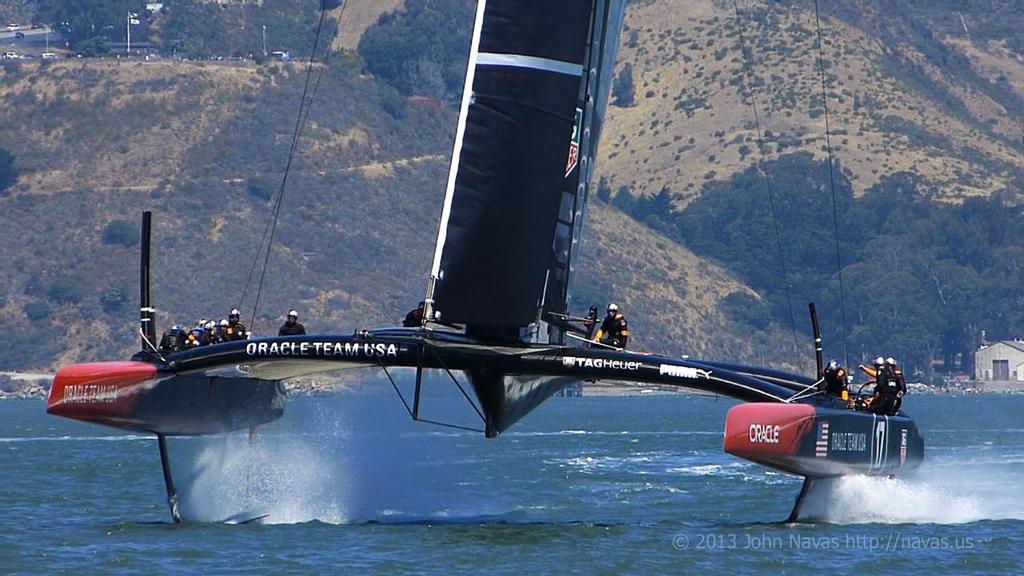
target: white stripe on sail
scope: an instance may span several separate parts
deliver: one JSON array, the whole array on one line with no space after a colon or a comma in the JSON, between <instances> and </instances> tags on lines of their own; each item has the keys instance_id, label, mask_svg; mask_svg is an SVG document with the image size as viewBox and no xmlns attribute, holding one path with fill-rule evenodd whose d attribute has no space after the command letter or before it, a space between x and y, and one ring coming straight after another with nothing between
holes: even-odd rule
<instances>
[{"instance_id":1,"label":"white stripe on sail","mask_svg":"<svg viewBox=\"0 0 1024 576\"><path fill-rule=\"evenodd\" d=\"M583 70L582 64L578 64L532 56L516 54L478 53L477 64L483 66L493 66L525 68L550 72L578 77L582 76Z\"/></svg>"}]
</instances>

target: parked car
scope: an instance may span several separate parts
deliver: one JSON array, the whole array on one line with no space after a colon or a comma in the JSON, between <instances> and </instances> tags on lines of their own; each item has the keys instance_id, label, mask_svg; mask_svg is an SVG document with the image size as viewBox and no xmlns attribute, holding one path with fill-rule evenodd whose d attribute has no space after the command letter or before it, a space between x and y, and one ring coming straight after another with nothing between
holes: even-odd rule
<instances>
[{"instance_id":1,"label":"parked car","mask_svg":"<svg viewBox=\"0 0 1024 576\"><path fill-rule=\"evenodd\" d=\"M43 52L41 56L42 59L57 59L58 55L56 53L50 52Z\"/></svg>"},{"instance_id":2,"label":"parked car","mask_svg":"<svg viewBox=\"0 0 1024 576\"><path fill-rule=\"evenodd\" d=\"M6 26L7 31L10 32L15 32L21 29L20 25L16 23L11 23Z\"/></svg>"},{"instance_id":3,"label":"parked car","mask_svg":"<svg viewBox=\"0 0 1024 576\"><path fill-rule=\"evenodd\" d=\"M17 53L12 51L8 51L10 52L4 52L2 55L2 59L18 59L19 57Z\"/></svg>"}]
</instances>

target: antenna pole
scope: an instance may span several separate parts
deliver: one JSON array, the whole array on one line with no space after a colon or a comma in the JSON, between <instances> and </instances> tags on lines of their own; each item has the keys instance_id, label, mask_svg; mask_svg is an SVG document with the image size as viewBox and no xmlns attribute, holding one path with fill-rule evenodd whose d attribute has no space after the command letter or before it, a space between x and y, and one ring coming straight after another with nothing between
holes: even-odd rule
<instances>
[{"instance_id":1,"label":"antenna pole","mask_svg":"<svg viewBox=\"0 0 1024 576\"><path fill-rule=\"evenodd\" d=\"M150 290L151 227L152 217L151 211L143 211L141 238L140 271L140 329L142 337L142 351L155 351L153 347L156 340L155 319L155 309L151 306Z\"/></svg>"},{"instance_id":2,"label":"antenna pole","mask_svg":"<svg viewBox=\"0 0 1024 576\"><path fill-rule=\"evenodd\" d=\"M823 364L822 341L819 324L814 303L808 303L809 308L815 345L815 354L817 378L820 379L823 375Z\"/></svg>"}]
</instances>

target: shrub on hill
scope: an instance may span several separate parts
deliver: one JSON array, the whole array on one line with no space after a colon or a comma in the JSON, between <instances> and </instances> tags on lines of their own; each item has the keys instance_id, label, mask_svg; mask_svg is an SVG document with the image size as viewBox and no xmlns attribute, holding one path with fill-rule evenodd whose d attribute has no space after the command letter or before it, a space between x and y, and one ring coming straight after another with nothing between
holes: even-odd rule
<instances>
[{"instance_id":1,"label":"shrub on hill","mask_svg":"<svg viewBox=\"0 0 1024 576\"><path fill-rule=\"evenodd\" d=\"M114 220L107 224L103 232L103 243L110 245L119 245L127 247L132 247L138 244L140 240L139 233L137 227L125 220Z\"/></svg>"},{"instance_id":2,"label":"shrub on hill","mask_svg":"<svg viewBox=\"0 0 1024 576\"><path fill-rule=\"evenodd\" d=\"M0 147L0 195L3 195L6 190L15 183L18 177L18 172L15 163L15 157L6 149Z\"/></svg>"}]
</instances>

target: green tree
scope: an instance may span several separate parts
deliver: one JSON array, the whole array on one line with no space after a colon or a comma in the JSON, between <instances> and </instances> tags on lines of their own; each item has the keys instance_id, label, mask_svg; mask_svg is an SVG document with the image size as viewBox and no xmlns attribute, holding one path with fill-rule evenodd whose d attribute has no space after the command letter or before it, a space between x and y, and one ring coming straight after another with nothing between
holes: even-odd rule
<instances>
[{"instance_id":1,"label":"green tree","mask_svg":"<svg viewBox=\"0 0 1024 576\"><path fill-rule=\"evenodd\" d=\"M377 22L364 33L358 45L358 52L366 62L367 70L397 88L403 95L418 95L453 101L461 95L472 27L474 2L466 0L408 0L403 9L382 15Z\"/></svg>"},{"instance_id":2,"label":"green tree","mask_svg":"<svg viewBox=\"0 0 1024 576\"><path fill-rule=\"evenodd\" d=\"M72 48L79 49L80 44L93 39L93 43L86 46L95 49L98 45L95 39L102 38L109 42L124 42L126 38L126 22L129 13L137 14L141 24L132 27L133 40L143 41L147 38L148 14L145 9L145 0L42 0L39 5L35 20L48 25L69 42Z\"/></svg>"}]
</instances>

